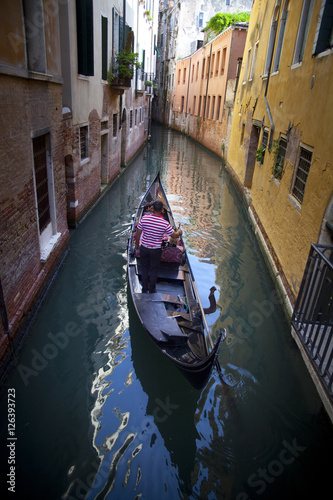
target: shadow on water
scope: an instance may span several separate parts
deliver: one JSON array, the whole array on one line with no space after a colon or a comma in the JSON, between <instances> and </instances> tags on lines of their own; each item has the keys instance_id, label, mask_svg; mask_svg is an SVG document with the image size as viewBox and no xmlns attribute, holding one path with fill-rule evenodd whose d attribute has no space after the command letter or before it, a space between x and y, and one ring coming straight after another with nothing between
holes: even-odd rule
<instances>
[{"instance_id":1,"label":"shadow on water","mask_svg":"<svg viewBox=\"0 0 333 500\"><path fill-rule=\"evenodd\" d=\"M167 500L176 498L232 500L290 498L324 498L330 483L332 428L294 342L236 189L218 159L182 135L154 125L151 141L79 227L71 233L71 249L36 318L15 366L1 392L1 469L4 473L0 494L8 492L5 477L9 468L6 446L8 436L7 387L16 388L16 486L18 498L80 500L138 498ZM222 385L215 370L203 391L195 391L177 369L159 352L140 324L127 292L126 255L128 229L140 198L159 170L177 222L182 224L191 264L204 307L208 306L209 288L216 285L218 308L208 319L214 340L220 328L226 327L229 335L218 354L227 385Z\"/></svg>"}]
</instances>

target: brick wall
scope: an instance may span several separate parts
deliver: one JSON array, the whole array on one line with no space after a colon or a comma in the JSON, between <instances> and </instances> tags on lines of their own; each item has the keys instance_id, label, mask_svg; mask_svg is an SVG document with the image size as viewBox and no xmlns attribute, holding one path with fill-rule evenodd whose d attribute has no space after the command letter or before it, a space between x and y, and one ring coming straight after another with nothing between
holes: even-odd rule
<instances>
[{"instance_id":1,"label":"brick wall","mask_svg":"<svg viewBox=\"0 0 333 500\"><path fill-rule=\"evenodd\" d=\"M3 75L0 78L1 91L0 116L1 141L0 154L0 209L1 213L0 224L0 259L1 279L5 303L12 337L14 336L50 274L55 263L61 254L68 240L68 232L66 216L66 193L63 142L61 125L62 121L62 108L61 85L49 82L17 78ZM61 237L49 258L43 265L40 260L40 248L33 176L33 159L31 134L44 129L50 131L51 147L55 192L55 203L57 218L57 231L61 233ZM7 341L1 324L0 343L0 359L7 348Z\"/></svg>"}]
</instances>

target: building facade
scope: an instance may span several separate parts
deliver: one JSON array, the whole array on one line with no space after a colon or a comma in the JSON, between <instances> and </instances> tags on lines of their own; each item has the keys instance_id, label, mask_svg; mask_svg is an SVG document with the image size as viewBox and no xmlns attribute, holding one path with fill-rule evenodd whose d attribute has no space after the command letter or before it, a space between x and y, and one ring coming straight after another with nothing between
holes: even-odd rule
<instances>
[{"instance_id":1,"label":"building facade","mask_svg":"<svg viewBox=\"0 0 333 500\"><path fill-rule=\"evenodd\" d=\"M189 57L178 61L176 65L174 95L171 120L171 126L187 134L220 156L225 154L228 146L231 121L231 112L233 107L236 87L244 49L247 31L247 23L233 25L220 34Z\"/></svg>"},{"instance_id":2,"label":"building facade","mask_svg":"<svg viewBox=\"0 0 333 500\"><path fill-rule=\"evenodd\" d=\"M158 0L10 0L3 0L0 24L0 124L1 128L0 203L0 242L0 360L6 355L11 344L18 342L30 313L50 281L68 249L69 232L68 225L75 226L100 197L148 139L152 92L150 81L154 79L156 60L155 44L157 36Z\"/></svg>"},{"instance_id":3,"label":"building facade","mask_svg":"<svg viewBox=\"0 0 333 500\"><path fill-rule=\"evenodd\" d=\"M157 19L158 5L157 0L131 1L114 0L110 2L106 0L87 0L78 2L65 2L60 5L63 88L63 100L66 178L68 197L68 215L69 223L75 226L107 185L115 179L147 140L149 132L150 107L152 94L145 84L155 72L156 57L154 48L157 32L157 22L154 23L154 11ZM119 55L125 51L127 46L133 58L135 53L140 67L133 63L126 78L119 78L118 72L120 68Z\"/></svg>"},{"instance_id":4,"label":"building facade","mask_svg":"<svg viewBox=\"0 0 333 500\"><path fill-rule=\"evenodd\" d=\"M198 49L203 46L205 37L204 30L209 20L216 14L220 12L231 14L240 11L247 12L251 11L252 0L211 0L204 3L198 0L185 0L178 2L171 0L160 1L158 39L158 50L160 55L157 61L156 76L156 85L158 92L153 101L153 119L170 126L172 122L173 101L176 82L176 65L179 60L189 57Z\"/></svg>"},{"instance_id":5,"label":"building facade","mask_svg":"<svg viewBox=\"0 0 333 500\"><path fill-rule=\"evenodd\" d=\"M333 145L330 139L330 131L333 125L333 96L329 90L333 84L333 26L332 3L327 0L305 0L298 2L283 0L271 0L263 2L254 1L235 104L227 160L230 171L248 199L251 215L270 250L277 271L282 276L292 304L299 291L311 243L323 243L332 245L333 211Z\"/></svg>"},{"instance_id":6,"label":"building facade","mask_svg":"<svg viewBox=\"0 0 333 500\"><path fill-rule=\"evenodd\" d=\"M50 278L55 267L64 253L68 242L65 172L63 149L62 84L58 6L56 2L5 0L2 4L0 39L0 87L1 109L0 118L1 136L0 199L1 207L0 230L1 245L0 258L0 310L1 314L0 329L0 359L5 355L15 335L41 290Z\"/></svg>"}]
</instances>

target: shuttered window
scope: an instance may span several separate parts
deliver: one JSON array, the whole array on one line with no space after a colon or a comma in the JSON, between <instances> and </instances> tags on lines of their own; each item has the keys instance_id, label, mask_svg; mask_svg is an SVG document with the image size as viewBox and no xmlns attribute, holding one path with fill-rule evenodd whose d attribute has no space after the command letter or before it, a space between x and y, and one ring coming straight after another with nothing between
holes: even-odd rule
<instances>
[{"instance_id":1,"label":"shuttered window","mask_svg":"<svg viewBox=\"0 0 333 500\"><path fill-rule=\"evenodd\" d=\"M107 44L108 40L108 20L105 16L101 16L101 23L102 41L101 39L102 45L102 78L103 80L107 80L108 58L108 48Z\"/></svg>"},{"instance_id":2,"label":"shuttered window","mask_svg":"<svg viewBox=\"0 0 333 500\"><path fill-rule=\"evenodd\" d=\"M92 0L76 0L77 37L78 65L78 73L87 76L94 76L93 35L93 7Z\"/></svg>"},{"instance_id":3,"label":"shuttered window","mask_svg":"<svg viewBox=\"0 0 333 500\"><path fill-rule=\"evenodd\" d=\"M47 166L47 135L43 135L33 139L34 172L35 176L36 191L38 214L39 228L40 234L44 230L51 221L50 212Z\"/></svg>"}]
</instances>

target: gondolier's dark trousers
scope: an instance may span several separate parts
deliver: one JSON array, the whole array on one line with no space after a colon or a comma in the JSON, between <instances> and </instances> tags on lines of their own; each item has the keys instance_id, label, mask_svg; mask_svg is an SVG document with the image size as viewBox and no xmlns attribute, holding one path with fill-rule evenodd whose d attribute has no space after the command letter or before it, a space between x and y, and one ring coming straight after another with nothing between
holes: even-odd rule
<instances>
[{"instance_id":1,"label":"gondolier's dark trousers","mask_svg":"<svg viewBox=\"0 0 333 500\"><path fill-rule=\"evenodd\" d=\"M153 249L141 245L140 248L141 275L142 283L142 292L145 293L148 291L152 293L156 292L156 285L157 279L161 256L162 250L161 248Z\"/></svg>"}]
</instances>

